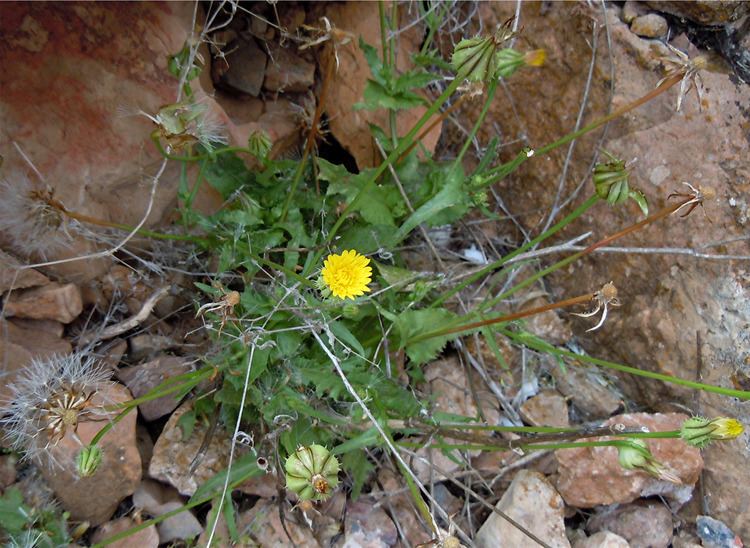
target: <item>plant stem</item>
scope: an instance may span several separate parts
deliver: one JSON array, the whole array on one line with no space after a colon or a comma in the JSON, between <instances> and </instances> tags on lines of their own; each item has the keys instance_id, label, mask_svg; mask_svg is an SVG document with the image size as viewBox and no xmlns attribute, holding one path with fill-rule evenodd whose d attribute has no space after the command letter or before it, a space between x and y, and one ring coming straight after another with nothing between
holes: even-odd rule
<instances>
[{"instance_id":1,"label":"plant stem","mask_svg":"<svg viewBox=\"0 0 750 548\"><path fill-rule=\"evenodd\" d=\"M673 213L694 198L690 197L668 206L643 220L632 225L589 246L583 250L561 260L548 267L537 272L493 299L490 299L481 304L473 314L477 314L484 310L491 307L549 274L564 267L585 256L600 247L604 246L613 241L638 230Z\"/></svg>"},{"instance_id":2,"label":"plant stem","mask_svg":"<svg viewBox=\"0 0 750 548\"><path fill-rule=\"evenodd\" d=\"M459 153L454 161L454 165L457 165L461 163L465 154L471 145L474 138L478 132L491 106L495 96L499 81L499 79L493 79L487 89L485 102L479 116ZM464 94L461 98L468 97L468 94Z\"/></svg>"},{"instance_id":3,"label":"plant stem","mask_svg":"<svg viewBox=\"0 0 750 548\"><path fill-rule=\"evenodd\" d=\"M489 264L474 274L452 288L430 304L430 308L438 306L463 289L490 272L500 267L513 258L525 252L555 234L581 215L599 201L598 195L593 195L577 208L549 229L507 255Z\"/></svg>"},{"instance_id":4,"label":"plant stem","mask_svg":"<svg viewBox=\"0 0 750 548\"><path fill-rule=\"evenodd\" d=\"M560 356L593 364L602 367L638 376L657 380L690 388L737 398L743 400L750 400L750 391L739 390L706 384L664 374L649 371L584 355L581 355L527 338L520 337L515 332L502 328L499 331L517 343L538 351L550 353Z\"/></svg>"},{"instance_id":5,"label":"plant stem","mask_svg":"<svg viewBox=\"0 0 750 548\"><path fill-rule=\"evenodd\" d=\"M501 316L496 318L486 319L453 327L421 334L407 343L414 343L431 338L464 332L495 324L508 322L542 313L547 311L571 306L591 301L595 295L593 292L587 294L532 308Z\"/></svg>"}]
</instances>

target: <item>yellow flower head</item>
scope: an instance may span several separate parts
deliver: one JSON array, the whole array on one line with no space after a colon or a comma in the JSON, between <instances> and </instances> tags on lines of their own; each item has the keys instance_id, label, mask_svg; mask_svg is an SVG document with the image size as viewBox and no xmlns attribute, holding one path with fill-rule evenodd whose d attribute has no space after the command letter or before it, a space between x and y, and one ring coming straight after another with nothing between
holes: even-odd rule
<instances>
[{"instance_id":1,"label":"yellow flower head","mask_svg":"<svg viewBox=\"0 0 750 548\"><path fill-rule=\"evenodd\" d=\"M323 280L334 296L344 299L353 299L369 291L368 285L371 281L372 270L369 265L370 259L352 250L346 250L339 254L329 255L324 262L322 273Z\"/></svg>"},{"instance_id":2,"label":"yellow flower head","mask_svg":"<svg viewBox=\"0 0 750 548\"><path fill-rule=\"evenodd\" d=\"M701 448L705 447L714 440L728 440L735 439L743 433L744 427L742 423L733 418L721 417L710 419L702 417L693 417L684 421L680 431L681 437L689 444Z\"/></svg>"}]
</instances>

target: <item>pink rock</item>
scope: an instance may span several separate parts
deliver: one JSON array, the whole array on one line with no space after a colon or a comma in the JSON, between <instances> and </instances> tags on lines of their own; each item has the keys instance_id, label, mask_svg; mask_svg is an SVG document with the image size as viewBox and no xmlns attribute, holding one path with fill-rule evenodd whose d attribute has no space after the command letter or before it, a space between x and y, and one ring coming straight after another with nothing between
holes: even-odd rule
<instances>
[{"instance_id":1,"label":"pink rock","mask_svg":"<svg viewBox=\"0 0 750 548\"><path fill-rule=\"evenodd\" d=\"M574 544L572 548L630 548L630 544L622 537L614 533L607 531L603 531L594 534L583 540Z\"/></svg>"},{"instance_id":2,"label":"pink rock","mask_svg":"<svg viewBox=\"0 0 750 548\"><path fill-rule=\"evenodd\" d=\"M9 317L14 316L33 319L54 320L66 324L74 320L82 312L82 302L80 290L75 284L67 284L63 285L54 282L43 286L11 293L5 302L5 315Z\"/></svg>"},{"instance_id":3,"label":"pink rock","mask_svg":"<svg viewBox=\"0 0 750 548\"><path fill-rule=\"evenodd\" d=\"M21 289L36 286L43 285L49 282L48 278L36 270L32 269L21 269L22 264L12 256L0 250L0 295L10 289Z\"/></svg>"},{"instance_id":4,"label":"pink rock","mask_svg":"<svg viewBox=\"0 0 750 548\"><path fill-rule=\"evenodd\" d=\"M130 548L134 547L143 548L157 548L159 544L159 537L156 528L153 524L120 540L113 542L107 545L114 548ZM138 525L132 518L126 516L106 523L100 526L92 538L92 544L97 544L121 532L125 531Z\"/></svg>"},{"instance_id":5,"label":"pink rock","mask_svg":"<svg viewBox=\"0 0 750 548\"><path fill-rule=\"evenodd\" d=\"M95 526L107 521L115 511L122 500L133 493L141 479L141 460L136 446L135 433L137 411L133 410L117 423L99 442L102 453L102 460L94 475L80 478L76 470L75 460L81 448L81 443L88 444L107 422L117 415L116 411L106 415L90 417L97 420L89 420L84 416L78 424L77 432L80 442L74 438L73 432L69 431L57 444L50 448L50 454L63 468L44 467L42 474L65 509L70 512L72 520L88 521ZM94 394L92 405L110 405L127 402L132 399L126 388L117 384L112 384Z\"/></svg>"},{"instance_id":6,"label":"pink rock","mask_svg":"<svg viewBox=\"0 0 750 548\"><path fill-rule=\"evenodd\" d=\"M117 376L120 381L126 384L135 398L140 398L157 386L168 379L188 372L192 364L191 360L172 356L163 356L149 362L139 365L121 369L117 372ZM179 405L179 401L173 393L159 398L142 403L138 407L145 421L152 421L171 412Z\"/></svg>"},{"instance_id":7,"label":"pink rock","mask_svg":"<svg viewBox=\"0 0 750 548\"><path fill-rule=\"evenodd\" d=\"M265 73L264 88L270 91L287 92L303 92L311 88L314 83L315 69L315 64L309 61L296 52L294 46L286 45L288 47L270 46L270 57Z\"/></svg>"},{"instance_id":8,"label":"pink rock","mask_svg":"<svg viewBox=\"0 0 750 548\"><path fill-rule=\"evenodd\" d=\"M674 525L671 511L665 504L658 502L646 502L642 504L630 504L609 509L605 509L596 514L588 521L587 530L594 531L611 532L623 538L633 547L667 548L672 542Z\"/></svg>"},{"instance_id":9,"label":"pink rock","mask_svg":"<svg viewBox=\"0 0 750 548\"><path fill-rule=\"evenodd\" d=\"M621 467L618 461L618 451L613 447L591 447L557 450L555 454L559 465L557 487L567 504L582 508L589 508L600 505L631 502L637 498L659 494L680 505L689 500L703 466L703 460L698 449L688 445L679 439L649 439L647 443L655 459L673 470L683 483L678 485L659 480L642 471L628 470ZM616 416L607 421L605 425L621 424L631 428L646 428L650 431L665 431L678 430L687 416L680 414L652 414L640 413Z\"/></svg>"},{"instance_id":10,"label":"pink rock","mask_svg":"<svg viewBox=\"0 0 750 548\"><path fill-rule=\"evenodd\" d=\"M571 548L565 533L564 514L564 502L555 489L541 473L521 469L516 475L496 507L553 548ZM529 537L498 514L493 512L489 516L476 535L475 541L477 548L495 548L499 546L531 546L535 544Z\"/></svg>"},{"instance_id":11,"label":"pink rock","mask_svg":"<svg viewBox=\"0 0 750 548\"><path fill-rule=\"evenodd\" d=\"M547 390L540 393L523 403L519 411L524 421L533 426L544 426L569 427L569 422L567 402L565 398L555 391Z\"/></svg>"}]
</instances>

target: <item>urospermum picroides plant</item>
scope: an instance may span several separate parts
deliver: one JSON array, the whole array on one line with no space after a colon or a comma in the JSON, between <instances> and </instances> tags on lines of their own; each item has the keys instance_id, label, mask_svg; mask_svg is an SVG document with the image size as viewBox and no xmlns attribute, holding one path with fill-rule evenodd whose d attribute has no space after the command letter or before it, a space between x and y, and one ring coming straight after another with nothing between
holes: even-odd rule
<instances>
[{"instance_id":1,"label":"urospermum picroides plant","mask_svg":"<svg viewBox=\"0 0 750 548\"><path fill-rule=\"evenodd\" d=\"M383 40L382 50L360 43L372 73L360 109L387 110L390 118L386 127L372 127L373 139L384 155L381 164L354 173L317 155L311 136L300 159L274 159L270 139L260 131L252 134L246 147L226 147L188 87L200 70L183 50L170 65L176 74L188 75L186 98L148 117L158 126L151 138L167 160L199 165L198 180L180 187L180 216L185 238L211 256L217 276L195 284L206 296L194 305L216 345L202 368L168 385L161 386L141 400L170 394L194 396L192 409L181 417L180 426L189 433L197 420L217 420L233 437L229 468L202 486L186 507L212 502L209 543L219 513L233 515L232 489L251 476L274 472L303 514L342 488L354 499L362 492L375 465L370 456L381 455L397 466L436 542L445 545L470 539L437 504L433 513L424 501L433 496L409 467L409 450L430 447L452 454L477 449L530 451L603 444L617 449L622 465L675 482L681 479L651 455L646 437L674 437L701 448L711 441L731 439L742 433L742 425L732 418L692 418L679 431L654 433L604 428L556 428L486 424L481 417L460 417L434 412L432 397L423 390L421 367L436 357L450 341L472 333L503 335L513 344L556 356L561 361L575 359L630 374L644 375L640 369L576 354L542 341L524 330L523 319L554 309L572 310L588 330L603 329L618 303L617 279L554 303L508 313L507 299L555 271L628 234L660 222L690 222L679 217L711 198L711 191L689 185L671 195L667 207L650 214L644 195L630 185L627 163L611 155L593 169L591 194L554 226L468 276L454 280L448 272L414 272L398 253L405 241L424 239L428 228L458 222L473 208L488 209L487 190L521 166L659 96L676 84L695 78L701 63L672 64L666 77L651 93L539 149L523 149L507 163L497 163L492 149L473 171L467 173L461 160L484 120L501 78L511 78L519 70L544 71L545 51L510 49L511 30L504 29L457 43L450 65L433 54L421 56L433 72L418 68L400 72L395 69L393 40ZM633 199L646 217L522 279L466 310L456 306L461 290L488 276L509 274L512 261L544 243L602 201L616 206ZM485 103L456 159L437 162L417 146L435 118L445 118L465 96ZM191 207L201 184L209 184L225 199L223 208L210 216ZM744 399L750 398L747 392L651 373L650 378ZM53 437L72 422L41 409L34 418ZM405 135L396 129L397 112L417 106L424 107L422 116ZM96 474L96 441L81 451L80 466L89 474ZM350 35L337 33L328 20L323 45L342 36L351 48ZM396 29L397 9L388 17L381 5L383 31ZM420 90L439 81L440 96L429 101ZM82 223L92 221L58 206L58 213ZM326 107L323 93L312 116L318 120ZM332 61L321 85L324 90L337 64ZM519 434L515 441L496 436L500 431ZM450 79L435 71L435 66L452 69ZM261 168L250 171L243 160L249 158ZM85 392L72 400L85 407Z\"/></svg>"}]
</instances>

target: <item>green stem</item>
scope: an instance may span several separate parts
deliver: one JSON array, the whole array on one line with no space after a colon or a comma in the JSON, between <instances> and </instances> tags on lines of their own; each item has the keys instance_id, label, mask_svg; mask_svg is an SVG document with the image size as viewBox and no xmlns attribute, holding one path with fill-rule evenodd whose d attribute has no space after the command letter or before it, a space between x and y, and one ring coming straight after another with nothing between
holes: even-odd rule
<instances>
[{"instance_id":1,"label":"green stem","mask_svg":"<svg viewBox=\"0 0 750 548\"><path fill-rule=\"evenodd\" d=\"M528 338L522 338L512 331L501 328L499 331L517 343L538 351L551 353L560 356L593 364L602 367L646 378L658 380L668 383L708 392L715 393L744 400L750 400L750 391L739 390L706 384L664 374L649 371L592 357L585 355L581 355L568 351Z\"/></svg>"},{"instance_id":2,"label":"green stem","mask_svg":"<svg viewBox=\"0 0 750 548\"><path fill-rule=\"evenodd\" d=\"M464 156L471 145L474 138L478 132L492 104L499 83L499 79L493 79L489 85L486 93L486 97L484 105L480 114L458 155L454 161L454 165L457 166L462 162Z\"/></svg>"},{"instance_id":3,"label":"green stem","mask_svg":"<svg viewBox=\"0 0 750 548\"><path fill-rule=\"evenodd\" d=\"M576 209L546 231L509 254L489 264L474 274L455 286L433 302L430 306L432 308L440 305L455 294L484 276L502 266L510 260L532 248L553 235L577 218L599 201L598 195L593 195Z\"/></svg>"}]
</instances>

